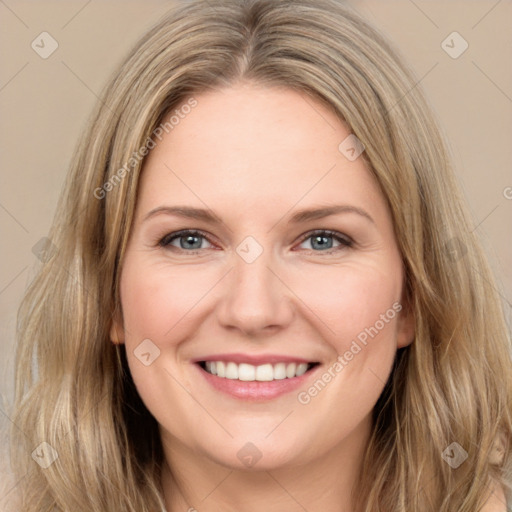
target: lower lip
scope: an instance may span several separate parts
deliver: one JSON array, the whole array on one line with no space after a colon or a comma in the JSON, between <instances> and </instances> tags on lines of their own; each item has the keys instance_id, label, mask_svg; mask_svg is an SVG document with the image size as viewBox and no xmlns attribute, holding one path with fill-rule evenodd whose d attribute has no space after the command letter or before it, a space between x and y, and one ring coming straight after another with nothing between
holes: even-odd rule
<instances>
[{"instance_id":1,"label":"lower lip","mask_svg":"<svg viewBox=\"0 0 512 512\"><path fill-rule=\"evenodd\" d=\"M316 372L320 365L314 367L301 376L270 381L251 381L249 382L232 379L223 378L209 373L198 364L195 364L199 371L210 385L219 391L236 398L248 401L264 401L273 399L296 390L305 384L312 374Z\"/></svg>"}]
</instances>

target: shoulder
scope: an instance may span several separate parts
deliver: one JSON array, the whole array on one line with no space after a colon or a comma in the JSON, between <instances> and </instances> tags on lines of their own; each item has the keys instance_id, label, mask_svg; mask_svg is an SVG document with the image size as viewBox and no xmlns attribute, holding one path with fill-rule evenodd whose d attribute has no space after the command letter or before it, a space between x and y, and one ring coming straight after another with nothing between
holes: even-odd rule
<instances>
[{"instance_id":1,"label":"shoulder","mask_svg":"<svg viewBox=\"0 0 512 512\"><path fill-rule=\"evenodd\" d=\"M496 484L493 489L492 493L482 509L481 508L481 512L507 512L507 505L505 495L503 489L500 485Z\"/></svg>"}]
</instances>

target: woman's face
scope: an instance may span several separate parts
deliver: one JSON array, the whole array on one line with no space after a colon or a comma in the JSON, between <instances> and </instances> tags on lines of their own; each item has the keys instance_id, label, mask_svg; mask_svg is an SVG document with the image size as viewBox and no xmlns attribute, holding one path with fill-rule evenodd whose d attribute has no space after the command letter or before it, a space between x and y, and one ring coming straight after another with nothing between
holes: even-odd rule
<instances>
[{"instance_id":1,"label":"woman's face","mask_svg":"<svg viewBox=\"0 0 512 512\"><path fill-rule=\"evenodd\" d=\"M346 127L330 111L307 96L289 90L264 88L246 84L196 96L197 105L182 112L178 123L163 136L147 158L141 179L135 218L122 269L121 282L122 321L115 321L111 331L113 342L125 342L129 366L140 396L159 424L167 453L186 453L233 468L276 468L311 462L315 458L343 453L349 443L363 445L369 432L371 412L389 376L396 350L412 341L414 324L402 308L403 270L386 201L361 157Z\"/></svg>"}]
</instances>

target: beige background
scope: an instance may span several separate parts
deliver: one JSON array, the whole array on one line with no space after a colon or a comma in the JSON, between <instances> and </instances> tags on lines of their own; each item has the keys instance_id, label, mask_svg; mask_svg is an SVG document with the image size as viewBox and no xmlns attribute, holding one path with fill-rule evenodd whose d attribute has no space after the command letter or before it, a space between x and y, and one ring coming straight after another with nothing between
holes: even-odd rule
<instances>
[{"instance_id":1,"label":"beige background","mask_svg":"<svg viewBox=\"0 0 512 512\"><path fill-rule=\"evenodd\" d=\"M74 147L98 94L114 66L142 33L158 20L171 5L170 1L28 1L0 0L0 143L1 153L0 224L2 245L0 279L0 395L8 402L11 394L16 308L38 263L31 249L48 231L58 196ZM352 4L389 37L415 71L437 114L453 154L460 182L473 214L473 225L483 241L500 282L500 289L509 319L512 299L512 199L505 198L507 187L512 187L512 60L511 1L353 0ZM48 59L42 59L31 47L31 42L43 31L48 31L60 46ZM452 59L441 47L441 42L453 31L458 31L470 46L458 59ZM0 403L0 423L7 424L7 403Z\"/></svg>"}]
</instances>

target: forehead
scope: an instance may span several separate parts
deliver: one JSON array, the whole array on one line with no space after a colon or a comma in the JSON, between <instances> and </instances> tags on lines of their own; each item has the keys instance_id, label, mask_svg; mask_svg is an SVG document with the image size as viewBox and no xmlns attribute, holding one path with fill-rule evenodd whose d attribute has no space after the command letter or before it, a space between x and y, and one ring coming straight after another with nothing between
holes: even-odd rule
<instances>
[{"instance_id":1,"label":"forehead","mask_svg":"<svg viewBox=\"0 0 512 512\"><path fill-rule=\"evenodd\" d=\"M350 135L350 131L332 111L303 93L287 89L270 88L244 84L194 96L197 103L193 108L179 111L179 122L158 141L145 162L139 193L140 208L146 209L155 207L156 203L187 202L197 206L223 210L231 209L241 215L245 212L289 207L300 201L302 206L312 203L338 203L347 201L378 205L383 200L374 179L361 157L351 162L338 147Z\"/></svg>"}]
</instances>

